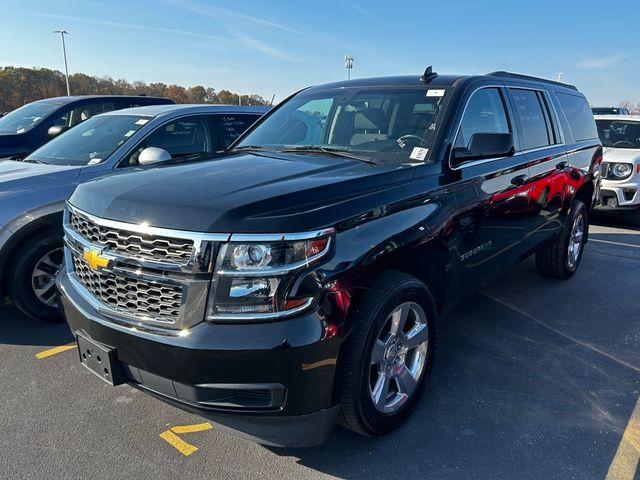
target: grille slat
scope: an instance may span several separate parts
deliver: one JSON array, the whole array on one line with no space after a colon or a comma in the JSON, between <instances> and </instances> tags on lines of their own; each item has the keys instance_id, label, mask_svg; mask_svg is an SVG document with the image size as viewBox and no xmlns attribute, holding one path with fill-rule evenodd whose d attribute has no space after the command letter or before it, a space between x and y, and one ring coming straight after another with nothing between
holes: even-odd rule
<instances>
[{"instance_id":1,"label":"grille slat","mask_svg":"<svg viewBox=\"0 0 640 480\"><path fill-rule=\"evenodd\" d=\"M107 227L94 223L88 218L76 212L72 212L70 216L70 225L77 233L90 242L116 253L149 260L178 263L187 263L191 258L194 246L193 241L148 235Z\"/></svg>"},{"instance_id":2,"label":"grille slat","mask_svg":"<svg viewBox=\"0 0 640 480\"><path fill-rule=\"evenodd\" d=\"M111 273L91 270L81 258L74 256L73 260L74 270L81 283L101 302L115 310L128 315L139 315L152 317L157 321L163 321L167 323L174 323L180 313L182 302L182 287L147 281L130 277L117 276Z\"/></svg>"}]
</instances>

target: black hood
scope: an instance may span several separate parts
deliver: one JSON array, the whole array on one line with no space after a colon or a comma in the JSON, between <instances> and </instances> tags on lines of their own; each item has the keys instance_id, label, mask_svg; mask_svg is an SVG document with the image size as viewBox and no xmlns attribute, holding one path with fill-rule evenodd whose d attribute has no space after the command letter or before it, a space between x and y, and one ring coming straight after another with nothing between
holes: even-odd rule
<instances>
[{"instance_id":1,"label":"black hood","mask_svg":"<svg viewBox=\"0 0 640 480\"><path fill-rule=\"evenodd\" d=\"M16 156L24 156L30 152L30 150L25 144L25 134L16 134L0 132L0 158L6 158Z\"/></svg>"},{"instance_id":2,"label":"black hood","mask_svg":"<svg viewBox=\"0 0 640 480\"><path fill-rule=\"evenodd\" d=\"M350 217L354 198L375 194L393 186L405 185L411 178L413 169L408 167L370 165L359 161L341 158L294 154L266 155L261 153L236 155L220 159L179 166L166 166L115 175L80 185L69 199L71 204L98 217L133 223L146 223L152 226L193 231L227 233L238 232L270 232L307 230L331 225L340 220L337 216Z\"/></svg>"}]
</instances>

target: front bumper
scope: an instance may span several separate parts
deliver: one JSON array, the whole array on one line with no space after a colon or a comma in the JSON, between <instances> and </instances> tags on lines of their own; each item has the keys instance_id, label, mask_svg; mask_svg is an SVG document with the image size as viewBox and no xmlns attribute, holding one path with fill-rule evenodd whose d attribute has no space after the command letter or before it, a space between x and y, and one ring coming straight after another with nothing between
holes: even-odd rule
<instances>
[{"instance_id":1,"label":"front bumper","mask_svg":"<svg viewBox=\"0 0 640 480\"><path fill-rule=\"evenodd\" d=\"M621 212L640 208L640 175L633 174L629 179L622 181L602 180L600 191L599 200L594 209L601 213L612 212Z\"/></svg>"},{"instance_id":2,"label":"front bumper","mask_svg":"<svg viewBox=\"0 0 640 480\"><path fill-rule=\"evenodd\" d=\"M318 445L331 433L339 410L334 389L336 363L341 341L339 336L326 338L326 320L319 312L312 312L290 319L271 323L234 325L201 323L182 334L169 332L164 335L114 323L103 317L74 288L65 271L57 279L61 295L61 308L74 335L79 332L100 344L113 348L129 383L175 406L200 415L261 443L281 447Z\"/></svg>"}]
</instances>

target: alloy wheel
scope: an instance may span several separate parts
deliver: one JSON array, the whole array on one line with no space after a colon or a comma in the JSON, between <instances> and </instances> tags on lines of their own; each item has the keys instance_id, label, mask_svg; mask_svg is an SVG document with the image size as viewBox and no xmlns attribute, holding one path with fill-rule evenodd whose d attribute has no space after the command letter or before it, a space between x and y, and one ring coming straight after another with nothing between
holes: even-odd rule
<instances>
[{"instance_id":1,"label":"alloy wheel","mask_svg":"<svg viewBox=\"0 0 640 480\"><path fill-rule=\"evenodd\" d=\"M574 220L568 243L568 264L569 268L574 269L577 265L583 245L584 227L585 223L584 219L584 215L581 213L576 216Z\"/></svg>"},{"instance_id":2,"label":"alloy wheel","mask_svg":"<svg viewBox=\"0 0 640 480\"><path fill-rule=\"evenodd\" d=\"M369 379L369 393L376 409L384 414L392 414L401 409L409 400L417 388L427 360L429 344L429 332L426 315L422 307L414 302L404 302L390 313L379 332L371 352Z\"/></svg>"},{"instance_id":3,"label":"alloy wheel","mask_svg":"<svg viewBox=\"0 0 640 480\"><path fill-rule=\"evenodd\" d=\"M58 273L62 267L64 255L63 248L57 248L45 254L37 263L32 273L32 287L35 295L41 302L50 307L54 308L57 306L56 299L56 293L55 280Z\"/></svg>"}]
</instances>

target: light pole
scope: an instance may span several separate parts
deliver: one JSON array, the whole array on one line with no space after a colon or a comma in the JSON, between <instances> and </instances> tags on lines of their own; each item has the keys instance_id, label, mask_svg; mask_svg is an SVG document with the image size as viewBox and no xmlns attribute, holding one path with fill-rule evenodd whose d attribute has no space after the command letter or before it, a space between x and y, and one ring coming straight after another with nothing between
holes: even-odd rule
<instances>
[{"instance_id":1,"label":"light pole","mask_svg":"<svg viewBox=\"0 0 640 480\"><path fill-rule=\"evenodd\" d=\"M349 81L350 79L350 73L353 66L354 57L350 54L346 54L344 60L345 67L347 70L347 77Z\"/></svg>"},{"instance_id":2,"label":"light pole","mask_svg":"<svg viewBox=\"0 0 640 480\"><path fill-rule=\"evenodd\" d=\"M61 41L62 45L64 61L65 71L65 78L66 82L67 96L70 96L70 92L69 79L67 61L65 42L64 35L68 35L68 32L64 30L57 30L53 32L55 33L59 33L61 37Z\"/></svg>"},{"instance_id":3,"label":"light pole","mask_svg":"<svg viewBox=\"0 0 640 480\"><path fill-rule=\"evenodd\" d=\"M561 82L561 78L564 73L565 72L560 72L556 73L556 80L557 82Z\"/></svg>"}]
</instances>

